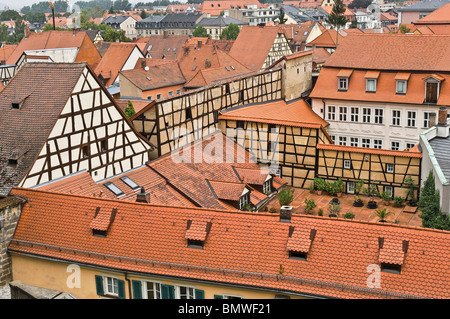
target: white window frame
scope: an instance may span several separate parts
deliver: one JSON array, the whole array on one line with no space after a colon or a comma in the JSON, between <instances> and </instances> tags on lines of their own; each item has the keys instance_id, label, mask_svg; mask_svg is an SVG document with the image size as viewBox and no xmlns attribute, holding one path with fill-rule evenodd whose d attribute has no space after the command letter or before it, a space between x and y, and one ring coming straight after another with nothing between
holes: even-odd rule
<instances>
[{"instance_id":1,"label":"white window frame","mask_svg":"<svg viewBox=\"0 0 450 319\"><path fill-rule=\"evenodd\" d=\"M347 192L347 193L352 194L356 193L355 192L355 182L347 182L346 188Z\"/></svg>"},{"instance_id":2,"label":"white window frame","mask_svg":"<svg viewBox=\"0 0 450 319\"><path fill-rule=\"evenodd\" d=\"M347 116L348 108L345 106L339 106L339 121L346 122L347 120Z\"/></svg>"},{"instance_id":3,"label":"white window frame","mask_svg":"<svg viewBox=\"0 0 450 319\"><path fill-rule=\"evenodd\" d=\"M222 295L223 299L243 299L245 298L241 295L224 294L222 294Z\"/></svg>"},{"instance_id":4,"label":"white window frame","mask_svg":"<svg viewBox=\"0 0 450 319\"><path fill-rule=\"evenodd\" d=\"M417 111L409 110L407 110L407 121L406 126L410 128L414 128L416 127L417 119ZM409 116L411 115L415 115L413 117Z\"/></svg>"},{"instance_id":5,"label":"white window frame","mask_svg":"<svg viewBox=\"0 0 450 319\"><path fill-rule=\"evenodd\" d=\"M345 136L339 136L338 141L339 139L339 145L347 145L347 137Z\"/></svg>"},{"instance_id":6,"label":"white window frame","mask_svg":"<svg viewBox=\"0 0 450 319\"><path fill-rule=\"evenodd\" d=\"M376 92L377 84L377 79L369 78L367 79L366 80L366 92L374 93ZM373 87L370 87L372 86L368 84L370 83L373 83Z\"/></svg>"},{"instance_id":7,"label":"white window frame","mask_svg":"<svg viewBox=\"0 0 450 319\"><path fill-rule=\"evenodd\" d=\"M118 296L119 291L118 290L118 284L119 278L114 276L106 275L103 276L103 278L105 290L105 295L116 296ZM111 283L113 290L113 291L110 290L109 280L113 281ZM116 292L114 291L115 289L116 291Z\"/></svg>"},{"instance_id":8,"label":"white window frame","mask_svg":"<svg viewBox=\"0 0 450 319\"><path fill-rule=\"evenodd\" d=\"M343 168L346 169L351 169L351 160L347 159L344 159L343 162Z\"/></svg>"},{"instance_id":9,"label":"white window frame","mask_svg":"<svg viewBox=\"0 0 450 319\"><path fill-rule=\"evenodd\" d=\"M328 106L327 119L330 120L336 120L336 106Z\"/></svg>"},{"instance_id":10,"label":"white window frame","mask_svg":"<svg viewBox=\"0 0 450 319\"><path fill-rule=\"evenodd\" d=\"M161 99L162 98L162 94L160 93L159 92L156 96L156 99Z\"/></svg>"},{"instance_id":11,"label":"white window frame","mask_svg":"<svg viewBox=\"0 0 450 319\"><path fill-rule=\"evenodd\" d=\"M391 150L400 150L400 142L398 141L391 141ZM394 143L397 143L398 145L398 147L394 147Z\"/></svg>"},{"instance_id":12,"label":"white window frame","mask_svg":"<svg viewBox=\"0 0 450 319\"><path fill-rule=\"evenodd\" d=\"M386 173L394 173L395 169L395 164L390 163L386 163Z\"/></svg>"},{"instance_id":13,"label":"white window frame","mask_svg":"<svg viewBox=\"0 0 450 319\"><path fill-rule=\"evenodd\" d=\"M195 299L195 287L191 286L179 285L175 285L175 299L182 299L181 297L181 293L180 289L182 288L186 288L187 293L188 291L188 290L192 290L192 294L192 298L184 298L187 299ZM191 294L189 292L188 295L189 296L191 296Z\"/></svg>"},{"instance_id":14,"label":"white window frame","mask_svg":"<svg viewBox=\"0 0 450 319\"><path fill-rule=\"evenodd\" d=\"M248 203L248 193L247 193L243 195L239 198L239 209L242 210L243 210Z\"/></svg>"},{"instance_id":15,"label":"white window frame","mask_svg":"<svg viewBox=\"0 0 450 319\"><path fill-rule=\"evenodd\" d=\"M406 142L405 145L406 145L406 149L409 149L415 146L417 143L410 142Z\"/></svg>"},{"instance_id":16,"label":"white window frame","mask_svg":"<svg viewBox=\"0 0 450 319\"><path fill-rule=\"evenodd\" d=\"M142 293L143 299L162 299L161 294L161 288L162 282L152 281L142 281ZM148 295L148 284L152 284L153 286L153 298L149 298ZM155 285L159 285L159 291L158 289ZM158 295L159 293L159 297Z\"/></svg>"},{"instance_id":17,"label":"white window frame","mask_svg":"<svg viewBox=\"0 0 450 319\"><path fill-rule=\"evenodd\" d=\"M361 141L361 146L366 148L370 148L371 146L371 139L369 138L362 138ZM366 140L368 141L367 145L369 146L365 146L366 144L365 145L365 140Z\"/></svg>"},{"instance_id":18,"label":"white window frame","mask_svg":"<svg viewBox=\"0 0 450 319\"><path fill-rule=\"evenodd\" d=\"M384 186L384 190L382 191L386 192L390 192L391 196L392 199L394 196L394 190L393 186Z\"/></svg>"},{"instance_id":19,"label":"white window frame","mask_svg":"<svg viewBox=\"0 0 450 319\"><path fill-rule=\"evenodd\" d=\"M407 90L407 80L396 80L396 94L406 94ZM401 85L399 84L402 83Z\"/></svg>"},{"instance_id":20,"label":"white window frame","mask_svg":"<svg viewBox=\"0 0 450 319\"><path fill-rule=\"evenodd\" d=\"M382 139L374 139L373 142L373 148L380 149L382 149L383 141Z\"/></svg>"},{"instance_id":21,"label":"white window frame","mask_svg":"<svg viewBox=\"0 0 450 319\"><path fill-rule=\"evenodd\" d=\"M429 128L430 126L430 115L434 114L436 117L435 112L424 112L423 115L423 127L425 128Z\"/></svg>"},{"instance_id":22,"label":"white window frame","mask_svg":"<svg viewBox=\"0 0 450 319\"><path fill-rule=\"evenodd\" d=\"M372 123L372 109L367 107L364 107L362 110L362 122L365 123Z\"/></svg>"},{"instance_id":23,"label":"white window frame","mask_svg":"<svg viewBox=\"0 0 450 319\"><path fill-rule=\"evenodd\" d=\"M341 91L347 91L348 89L349 78L347 77L339 77L338 80L338 90Z\"/></svg>"},{"instance_id":24,"label":"white window frame","mask_svg":"<svg viewBox=\"0 0 450 319\"><path fill-rule=\"evenodd\" d=\"M401 110L395 109L391 111L392 117L391 125L396 126L401 126ZM398 112L398 115L394 114L397 112Z\"/></svg>"},{"instance_id":25,"label":"white window frame","mask_svg":"<svg viewBox=\"0 0 450 319\"><path fill-rule=\"evenodd\" d=\"M384 109L380 108L375 108L374 111L374 124L383 124L384 122L384 118L383 120L384 114Z\"/></svg>"},{"instance_id":26,"label":"white window frame","mask_svg":"<svg viewBox=\"0 0 450 319\"><path fill-rule=\"evenodd\" d=\"M359 122L359 107L350 107L350 121L353 122Z\"/></svg>"},{"instance_id":27,"label":"white window frame","mask_svg":"<svg viewBox=\"0 0 450 319\"><path fill-rule=\"evenodd\" d=\"M357 137L350 137L350 146L355 147L359 147L359 138Z\"/></svg>"},{"instance_id":28,"label":"white window frame","mask_svg":"<svg viewBox=\"0 0 450 319\"><path fill-rule=\"evenodd\" d=\"M168 91L168 96L171 97L175 94L174 93L173 91Z\"/></svg>"},{"instance_id":29,"label":"white window frame","mask_svg":"<svg viewBox=\"0 0 450 319\"><path fill-rule=\"evenodd\" d=\"M181 94L181 89L177 89L176 92L177 95Z\"/></svg>"},{"instance_id":30,"label":"white window frame","mask_svg":"<svg viewBox=\"0 0 450 319\"><path fill-rule=\"evenodd\" d=\"M330 137L334 144L336 144L336 136L334 135L330 135Z\"/></svg>"}]
</instances>

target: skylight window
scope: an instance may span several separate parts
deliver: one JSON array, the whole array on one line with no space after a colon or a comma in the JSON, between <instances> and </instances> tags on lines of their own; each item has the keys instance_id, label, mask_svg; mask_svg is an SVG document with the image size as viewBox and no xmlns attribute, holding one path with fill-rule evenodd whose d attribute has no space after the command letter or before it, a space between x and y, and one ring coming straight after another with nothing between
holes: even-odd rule
<instances>
[{"instance_id":1,"label":"skylight window","mask_svg":"<svg viewBox=\"0 0 450 319\"><path fill-rule=\"evenodd\" d=\"M126 184L131 188L134 190L139 189L139 185L138 185L132 180L127 176L123 176L125 177L121 177L120 180Z\"/></svg>"},{"instance_id":2,"label":"skylight window","mask_svg":"<svg viewBox=\"0 0 450 319\"><path fill-rule=\"evenodd\" d=\"M118 197L124 195L124 192L117 187L116 185L111 182L108 182L103 185L106 187Z\"/></svg>"}]
</instances>

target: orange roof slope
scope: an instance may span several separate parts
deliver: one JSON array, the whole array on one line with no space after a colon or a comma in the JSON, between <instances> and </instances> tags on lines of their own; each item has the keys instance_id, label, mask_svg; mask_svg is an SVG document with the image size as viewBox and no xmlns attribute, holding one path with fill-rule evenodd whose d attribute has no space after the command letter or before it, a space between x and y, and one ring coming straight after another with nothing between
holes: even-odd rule
<instances>
[{"instance_id":1,"label":"orange roof slope","mask_svg":"<svg viewBox=\"0 0 450 319\"><path fill-rule=\"evenodd\" d=\"M413 22L413 24L450 24L450 3L447 3L431 13L417 21Z\"/></svg>"},{"instance_id":2,"label":"orange roof slope","mask_svg":"<svg viewBox=\"0 0 450 319\"><path fill-rule=\"evenodd\" d=\"M257 0L207 0L203 1L198 11L202 13L210 14L213 16L219 16L222 11L231 9L244 8L248 5L256 4L258 8L262 7L261 3Z\"/></svg>"},{"instance_id":3,"label":"orange roof slope","mask_svg":"<svg viewBox=\"0 0 450 319\"><path fill-rule=\"evenodd\" d=\"M106 81L104 85L107 87L111 85L114 82L125 63L128 59L135 48L137 48L137 45L133 43L111 43L105 54L103 55L101 60L95 69L96 76L102 76Z\"/></svg>"},{"instance_id":4,"label":"orange roof slope","mask_svg":"<svg viewBox=\"0 0 450 319\"><path fill-rule=\"evenodd\" d=\"M120 72L121 76L126 78L142 91L146 91L158 88L179 85L183 85L186 81L176 61L172 60L167 60L172 63L157 64L149 66L147 70L139 66L139 60L135 69L123 71ZM151 58L146 60L152 60Z\"/></svg>"},{"instance_id":5,"label":"orange roof slope","mask_svg":"<svg viewBox=\"0 0 450 319\"><path fill-rule=\"evenodd\" d=\"M442 71L450 71L450 60L447 53L450 52L450 36L438 35L403 35L381 34L365 34L363 35L348 35L341 40L337 49L328 60L325 66L330 67L341 67L365 69L391 70Z\"/></svg>"},{"instance_id":6,"label":"orange roof slope","mask_svg":"<svg viewBox=\"0 0 450 319\"><path fill-rule=\"evenodd\" d=\"M0 49L0 60L2 60L6 62L10 56L14 51L16 49L17 45L12 45L4 44Z\"/></svg>"},{"instance_id":7,"label":"orange roof slope","mask_svg":"<svg viewBox=\"0 0 450 319\"><path fill-rule=\"evenodd\" d=\"M230 51L230 55L250 69L254 71L259 71L262 67L271 48L277 36L280 32L279 26L267 26L263 27L255 26L244 26L241 30Z\"/></svg>"},{"instance_id":8,"label":"orange roof slope","mask_svg":"<svg viewBox=\"0 0 450 319\"><path fill-rule=\"evenodd\" d=\"M188 35L152 35L147 42L146 50L144 50L144 54L150 53L151 58L163 59L176 59L181 53L182 55L181 49L183 45L188 41L189 37Z\"/></svg>"},{"instance_id":9,"label":"orange roof slope","mask_svg":"<svg viewBox=\"0 0 450 319\"><path fill-rule=\"evenodd\" d=\"M90 39L86 32L80 31L46 31L48 32L31 33L28 38L23 38L7 61L7 64L15 64L24 51L33 50L51 49L70 48L81 48L86 37L90 40Z\"/></svg>"},{"instance_id":10,"label":"orange roof slope","mask_svg":"<svg viewBox=\"0 0 450 319\"><path fill-rule=\"evenodd\" d=\"M335 48L336 46L336 39L340 45L341 42L344 37L339 33L337 34L336 30L332 29L325 29L327 30L323 31L321 35L320 35L312 41L306 44L307 47L313 47L314 45L317 47L331 48Z\"/></svg>"},{"instance_id":11,"label":"orange roof slope","mask_svg":"<svg viewBox=\"0 0 450 319\"><path fill-rule=\"evenodd\" d=\"M298 100L287 104L284 100L278 100L278 101L254 104L248 106L232 108L227 110L223 110L221 115L219 115L219 119L230 120L237 120L255 122L292 126L318 128L325 127L329 124L315 113L307 103L303 100Z\"/></svg>"},{"instance_id":12,"label":"orange roof slope","mask_svg":"<svg viewBox=\"0 0 450 319\"><path fill-rule=\"evenodd\" d=\"M433 73L412 73L408 79L407 89L406 94L402 95L396 94L395 85L399 75L406 72L381 71L377 83L376 94L370 93L366 93L366 84L365 78L367 70L353 70L350 77L347 91L338 91L338 74L344 69L324 67L320 70L320 75L313 90L309 96L313 98L325 98L330 99L345 100L400 103L417 104L423 104L424 100L424 78L433 75ZM440 74L440 78L447 79L441 82L440 93L437 105L449 105L450 101L450 75L446 74ZM325 64L325 67L333 57L333 54Z\"/></svg>"},{"instance_id":13,"label":"orange roof slope","mask_svg":"<svg viewBox=\"0 0 450 319\"><path fill-rule=\"evenodd\" d=\"M13 239L8 247L9 251L32 256L52 258L67 263L80 263L125 271L131 271L150 274L154 276L170 276L206 282L234 285L245 285L251 288L267 289L290 293L346 298L450 298L450 270L450 232L380 223L371 223L294 214L290 223L279 222L279 214L228 211L193 208L177 208L69 195L56 194L26 189L13 189L12 195L26 199ZM368 287L369 266L380 267L380 237L386 244L407 241L409 247L405 253L400 275L379 271L381 287L377 288ZM187 247L186 232L187 220L212 222L202 250ZM291 227L295 227L294 234L299 230L300 240L306 242L297 249L307 250L308 238L301 235L316 229L315 237L311 241L306 261L290 259L287 246ZM90 227L98 206L104 212L118 209L114 221L110 224L106 237L93 236ZM35 276L46 276L38 272ZM284 270L280 274L280 264Z\"/></svg>"}]
</instances>

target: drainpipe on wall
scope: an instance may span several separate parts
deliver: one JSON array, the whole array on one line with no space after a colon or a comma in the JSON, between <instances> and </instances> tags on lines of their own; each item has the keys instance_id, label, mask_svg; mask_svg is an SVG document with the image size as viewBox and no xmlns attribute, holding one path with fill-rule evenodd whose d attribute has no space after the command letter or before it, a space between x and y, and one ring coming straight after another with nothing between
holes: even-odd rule
<instances>
[{"instance_id":1,"label":"drainpipe on wall","mask_svg":"<svg viewBox=\"0 0 450 319\"><path fill-rule=\"evenodd\" d=\"M131 283L129 278L128 280L127 273L125 273L125 279L128 283L129 297L129 299L133 299L132 292Z\"/></svg>"}]
</instances>

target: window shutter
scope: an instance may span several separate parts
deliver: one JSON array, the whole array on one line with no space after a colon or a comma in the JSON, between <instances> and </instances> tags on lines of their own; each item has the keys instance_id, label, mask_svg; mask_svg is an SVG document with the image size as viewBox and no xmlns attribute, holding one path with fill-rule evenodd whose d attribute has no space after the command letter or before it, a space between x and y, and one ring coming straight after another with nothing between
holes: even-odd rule
<instances>
[{"instance_id":1,"label":"window shutter","mask_svg":"<svg viewBox=\"0 0 450 319\"><path fill-rule=\"evenodd\" d=\"M141 282L142 281L132 280L133 298L134 299L142 299L142 286Z\"/></svg>"},{"instance_id":2,"label":"window shutter","mask_svg":"<svg viewBox=\"0 0 450 319\"><path fill-rule=\"evenodd\" d=\"M95 279L96 285L97 295L103 296L104 295L103 282L103 277L99 275L95 275Z\"/></svg>"},{"instance_id":3,"label":"window shutter","mask_svg":"<svg viewBox=\"0 0 450 319\"><path fill-rule=\"evenodd\" d=\"M223 299L223 296L221 295L214 295L214 299Z\"/></svg>"},{"instance_id":4,"label":"window shutter","mask_svg":"<svg viewBox=\"0 0 450 319\"><path fill-rule=\"evenodd\" d=\"M174 286L168 285L161 285L161 299L175 299Z\"/></svg>"},{"instance_id":5,"label":"window shutter","mask_svg":"<svg viewBox=\"0 0 450 319\"><path fill-rule=\"evenodd\" d=\"M195 299L205 299L204 294L204 290L195 289Z\"/></svg>"},{"instance_id":6,"label":"window shutter","mask_svg":"<svg viewBox=\"0 0 450 319\"><path fill-rule=\"evenodd\" d=\"M118 293L119 299L125 299L125 284L123 280L118 280Z\"/></svg>"}]
</instances>

